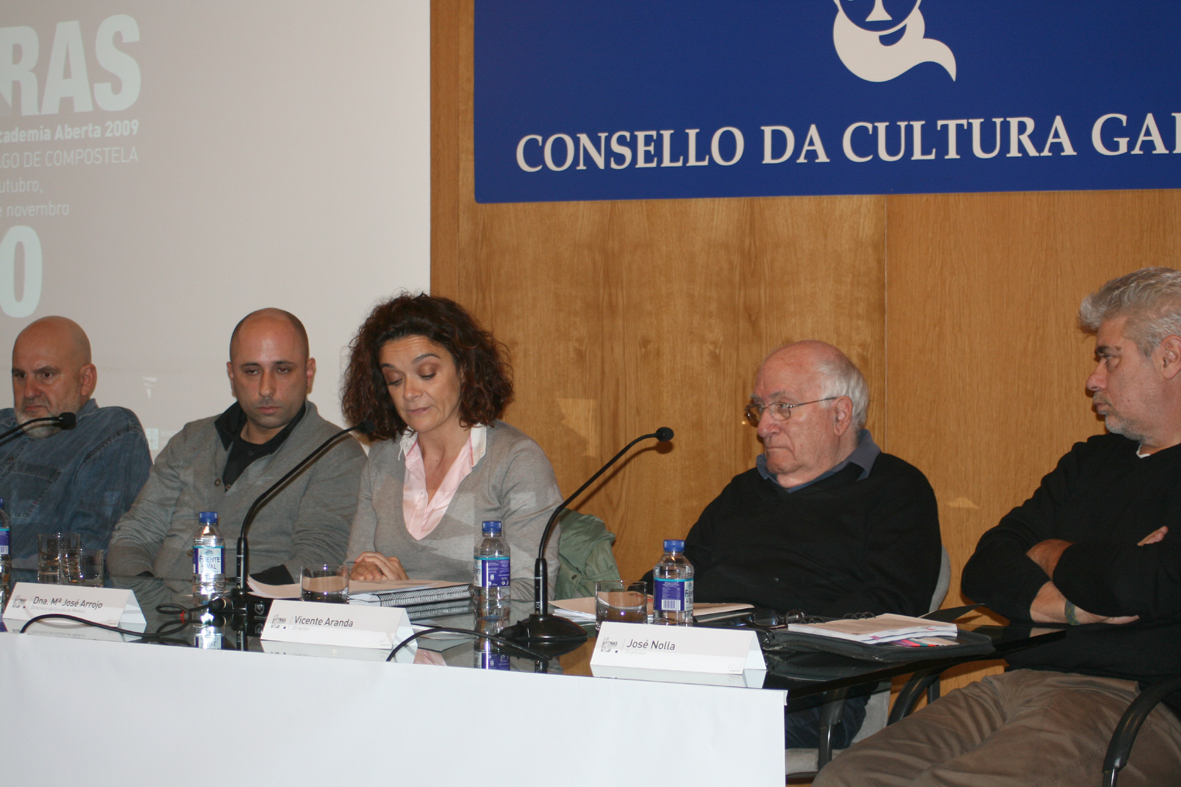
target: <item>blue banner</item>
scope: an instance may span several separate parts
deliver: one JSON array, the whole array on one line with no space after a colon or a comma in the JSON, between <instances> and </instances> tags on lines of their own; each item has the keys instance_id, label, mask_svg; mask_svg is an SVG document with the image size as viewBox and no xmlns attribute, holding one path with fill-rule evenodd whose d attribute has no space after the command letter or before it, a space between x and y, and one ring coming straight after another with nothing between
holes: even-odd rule
<instances>
[{"instance_id":1,"label":"blue banner","mask_svg":"<svg viewBox=\"0 0 1181 787\"><path fill-rule=\"evenodd\" d=\"M1169 188L1181 187L1181 3L1176 0L694 0L593 0L475 0L475 193L480 203L663 198Z\"/></svg>"}]
</instances>

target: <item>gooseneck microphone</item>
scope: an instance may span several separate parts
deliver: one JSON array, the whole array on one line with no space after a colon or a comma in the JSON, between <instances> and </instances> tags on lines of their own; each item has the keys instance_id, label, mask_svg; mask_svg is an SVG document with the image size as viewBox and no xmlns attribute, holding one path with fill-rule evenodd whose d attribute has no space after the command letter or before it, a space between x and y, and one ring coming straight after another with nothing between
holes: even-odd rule
<instances>
[{"instance_id":1,"label":"gooseneck microphone","mask_svg":"<svg viewBox=\"0 0 1181 787\"><path fill-rule=\"evenodd\" d=\"M77 421L76 414L71 412L65 412L55 416L50 416L32 419L23 423L19 424L0 435L0 442L12 435L23 430L28 427L36 424L53 422L63 430L69 430L75 428Z\"/></svg>"},{"instance_id":2,"label":"gooseneck microphone","mask_svg":"<svg viewBox=\"0 0 1181 787\"><path fill-rule=\"evenodd\" d=\"M582 642L587 636L585 630L573 621L548 613L548 568L545 552L548 541L557 520L562 511L631 449L636 444L646 439L655 438L661 443L670 441L674 435L673 429L662 427L653 433L641 436L630 442L554 510L548 521L541 537L538 556L535 565L535 610L528 619L520 621L504 630L501 636L514 641L531 641L547 643Z\"/></svg>"},{"instance_id":3,"label":"gooseneck microphone","mask_svg":"<svg viewBox=\"0 0 1181 787\"><path fill-rule=\"evenodd\" d=\"M248 531L257 513L288 481L305 467L320 457L343 436L351 432L358 431L362 434L370 434L376 429L373 421L365 420L353 427L341 430L323 442L277 481L255 499L245 516L237 543L237 569L238 583L232 592L235 611L246 610L246 587L249 563Z\"/></svg>"}]
</instances>

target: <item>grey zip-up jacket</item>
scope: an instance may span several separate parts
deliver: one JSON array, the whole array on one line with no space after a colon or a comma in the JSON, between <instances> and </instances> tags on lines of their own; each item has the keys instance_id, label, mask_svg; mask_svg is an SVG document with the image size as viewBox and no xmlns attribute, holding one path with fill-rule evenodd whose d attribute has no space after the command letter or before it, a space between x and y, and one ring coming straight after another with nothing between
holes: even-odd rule
<instances>
[{"instance_id":1,"label":"grey zip-up jacket","mask_svg":"<svg viewBox=\"0 0 1181 787\"><path fill-rule=\"evenodd\" d=\"M244 517L254 500L340 427L321 418L310 400L304 416L278 450L251 463L227 492L220 478L228 456L214 425L217 416L191 422L172 438L157 458L146 483L132 507L115 526L107 558L111 575L134 576L146 571L167 579L189 579L193 572L191 549L201 511L216 511L225 544L225 576L236 576L236 545ZM347 435L278 491L258 512L249 532L251 575L283 563L294 578L299 576L301 564L343 563L365 458L364 451L356 440Z\"/></svg>"}]
</instances>

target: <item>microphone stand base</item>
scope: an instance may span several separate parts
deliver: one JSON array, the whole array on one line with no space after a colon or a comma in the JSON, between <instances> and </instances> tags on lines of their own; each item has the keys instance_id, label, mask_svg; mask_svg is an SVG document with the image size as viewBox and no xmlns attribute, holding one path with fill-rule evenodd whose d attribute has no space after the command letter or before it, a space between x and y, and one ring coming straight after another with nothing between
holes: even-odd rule
<instances>
[{"instance_id":1,"label":"microphone stand base","mask_svg":"<svg viewBox=\"0 0 1181 787\"><path fill-rule=\"evenodd\" d=\"M535 612L526 619L521 620L501 632L501 636L515 642L522 642L561 645L565 644L578 645L588 638L587 632L579 625L568 619L551 614Z\"/></svg>"},{"instance_id":2,"label":"microphone stand base","mask_svg":"<svg viewBox=\"0 0 1181 787\"><path fill-rule=\"evenodd\" d=\"M268 614L272 599L257 596L245 590L239 585L235 585L228 595L232 609L226 611L234 619L234 628L239 629L244 633L243 642L245 642L245 636L259 636Z\"/></svg>"}]
</instances>

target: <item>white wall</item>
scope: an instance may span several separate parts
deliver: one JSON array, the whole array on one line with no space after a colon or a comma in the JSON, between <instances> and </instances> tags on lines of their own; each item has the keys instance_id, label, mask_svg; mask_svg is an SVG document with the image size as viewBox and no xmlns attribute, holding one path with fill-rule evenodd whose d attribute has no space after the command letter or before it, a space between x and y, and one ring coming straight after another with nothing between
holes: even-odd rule
<instances>
[{"instance_id":1,"label":"white wall","mask_svg":"<svg viewBox=\"0 0 1181 787\"><path fill-rule=\"evenodd\" d=\"M166 3L102 0L63 2L7 0L0 9L0 357L6 357L19 330L38 317L59 313L77 320L90 335L100 379L95 396L101 405L122 405L136 410L156 450L188 420L219 412L232 402L225 373L229 335L237 320L255 308L278 305L305 321L319 369L312 397L327 418L340 422L338 389L343 350L373 302L401 289L424 290L429 286L429 0L381 0ZM48 141L12 139L12 131L48 130ZM82 128L101 137L66 138Z\"/></svg>"}]
</instances>

